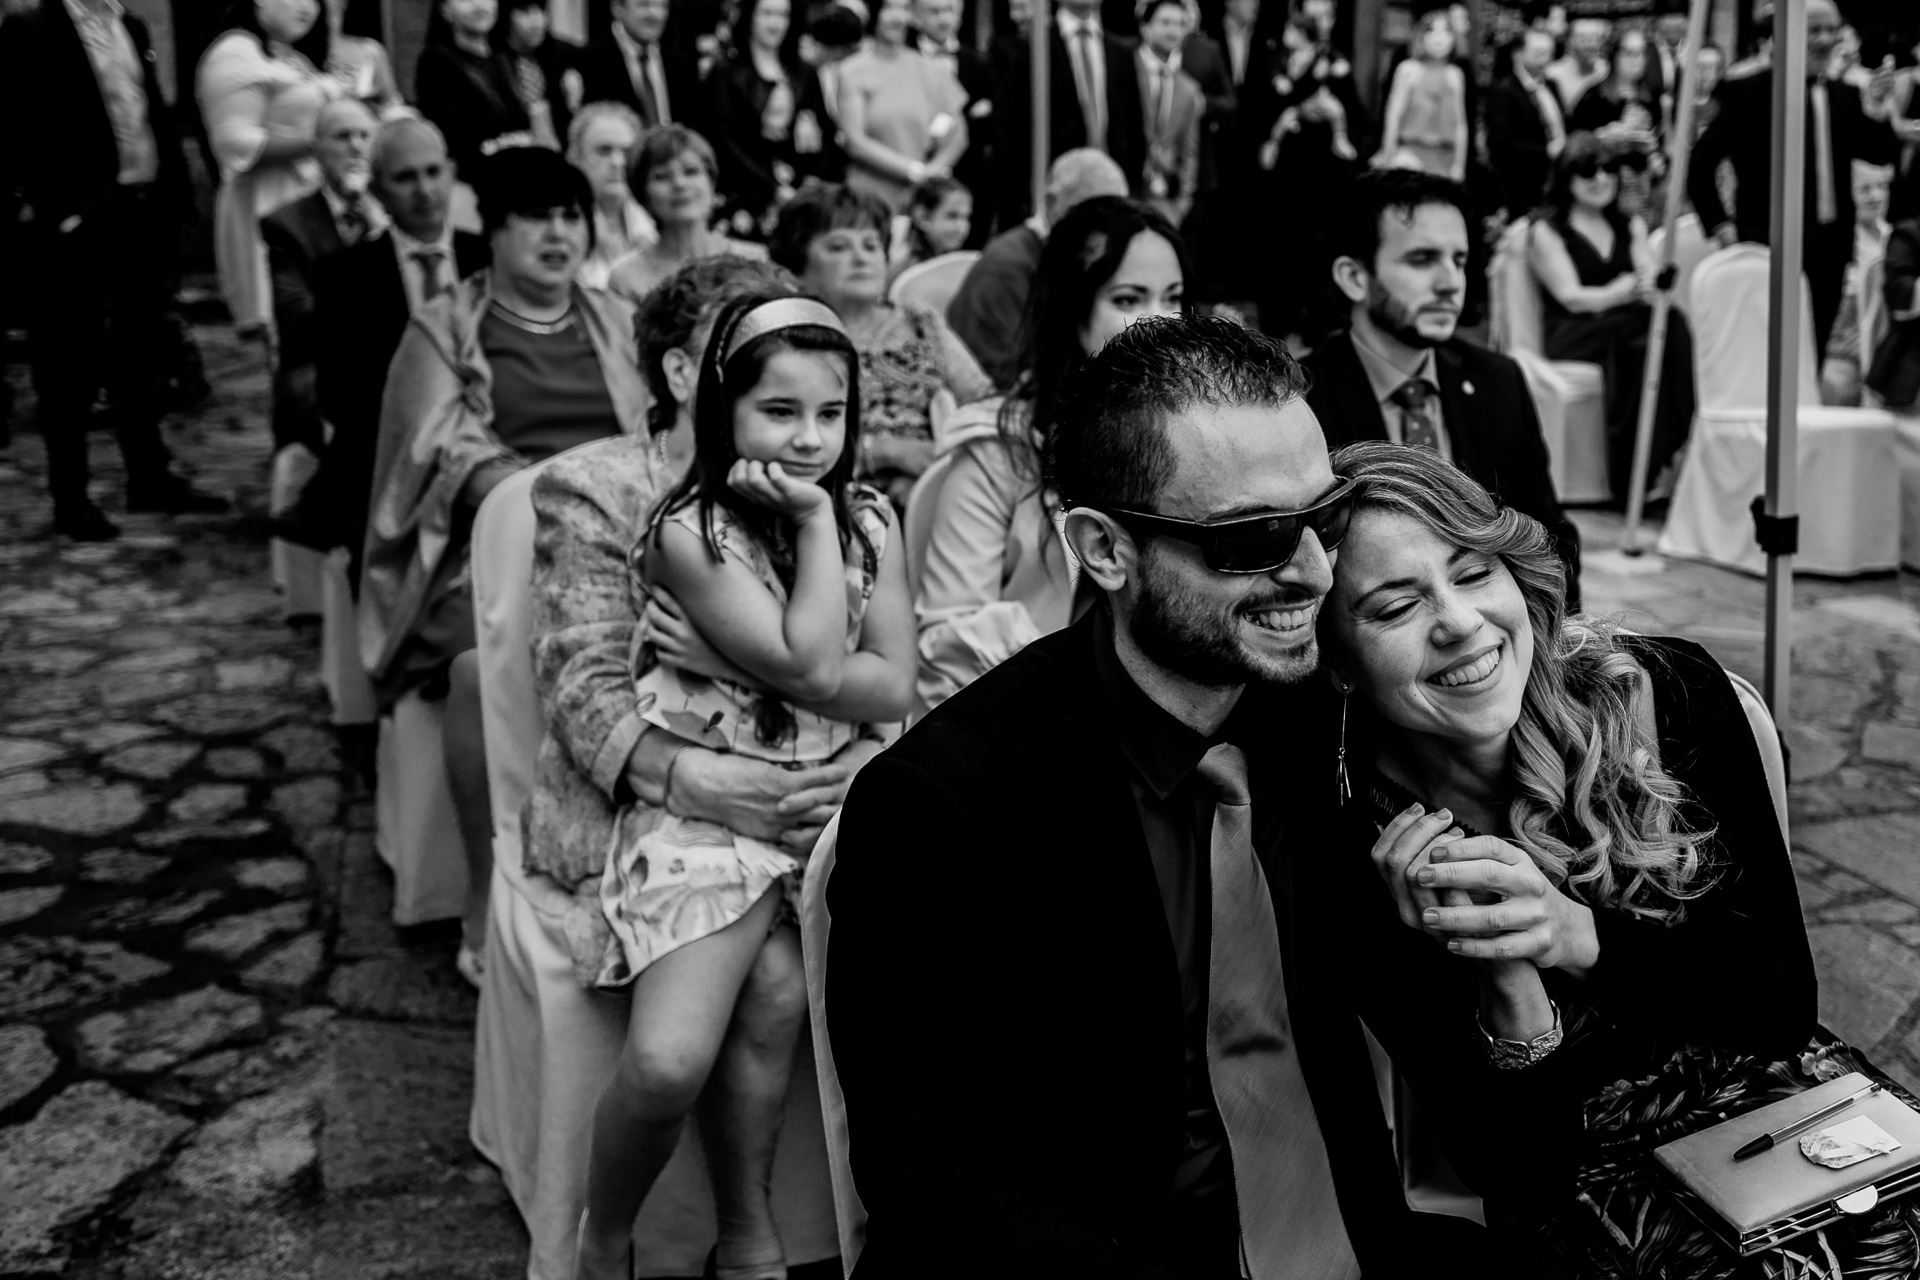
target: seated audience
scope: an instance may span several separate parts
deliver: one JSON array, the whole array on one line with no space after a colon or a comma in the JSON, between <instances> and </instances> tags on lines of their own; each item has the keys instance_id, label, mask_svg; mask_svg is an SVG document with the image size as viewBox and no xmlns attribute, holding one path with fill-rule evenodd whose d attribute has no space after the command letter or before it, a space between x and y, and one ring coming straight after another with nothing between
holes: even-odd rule
<instances>
[{"instance_id":1,"label":"seated audience","mask_svg":"<svg viewBox=\"0 0 1920 1280\"><path fill-rule=\"evenodd\" d=\"M380 119L403 105L387 51L377 40L346 34L343 29L348 0L325 0L324 11L328 34L325 70L339 85L343 95L361 101Z\"/></svg>"},{"instance_id":2,"label":"seated audience","mask_svg":"<svg viewBox=\"0 0 1920 1280\"><path fill-rule=\"evenodd\" d=\"M891 212L901 208L911 187L928 176L949 176L969 146L965 93L954 73L909 44L909 0L874 0L868 45L839 65L838 117L849 162L845 183L853 190L879 198Z\"/></svg>"},{"instance_id":3,"label":"seated audience","mask_svg":"<svg viewBox=\"0 0 1920 1280\"><path fill-rule=\"evenodd\" d=\"M487 264L488 245L480 235L453 229L449 219L455 176L440 130L422 117L404 116L384 124L375 136L369 159L369 189L384 210L389 229L344 250L317 279L314 295L315 397L319 414L332 430L317 471L305 487L294 510L274 527L276 536L323 551L346 546L354 562L348 579L357 589L388 370L412 314Z\"/></svg>"},{"instance_id":4,"label":"seated audience","mask_svg":"<svg viewBox=\"0 0 1920 1280\"><path fill-rule=\"evenodd\" d=\"M1457 185L1418 171L1378 170L1357 176L1327 224L1333 286L1348 312L1348 328L1329 337L1305 361L1313 381L1307 397L1331 446L1372 438L1429 447L1455 463L1514 508L1541 521L1552 533L1567 564L1570 597L1577 599L1579 534L1558 503L1535 405L1517 363L1455 336L1466 287L1468 227L1464 192Z\"/></svg>"},{"instance_id":5,"label":"seated audience","mask_svg":"<svg viewBox=\"0 0 1920 1280\"><path fill-rule=\"evenodd\" d=\"M1599 364L1605 381L1608 472L1616 499L1626 500L1634 452L1650 321L1654 264L1643 219L1626 215L1618 206L1620 157L1592 134L1575 133L1557 161L1546 204L1530 230L1529 263L1541 285L1544 308L1544 352L1549 359ZM1696 406L1691 335L1683 314L1676 310L1669 313L1646 481L1652 487L1688 437Z\"/></svg>"},{"instance_id":6,"label":"seated audience","mask_svg":"<svg viewBox=\"0 0 1920 1280\"><path fill-rule=\"evenodd\" d=\"M637 115L619 103L602 102L587 104L574 119L568 134L567 159L586 176L594 197L594 234L592 247L581 269L581 282L589 287L606 288L614 269L655 242L659 236L652 218L635 198L629 184L630 164L638 149L642 131Z\"/></svg>"},{"instance_id":7,"label":"seated audience","mask_svg":"<svg viewBox=\"0 0 1920 1280\"><path fill-rule=\"evenodd\" d=\"M1920 411L1920 217L1897 223L1889 237L1884 260L1882 302L1888 322L1886 335L1878 343L1867 372L1866 385L1887 406L1902 414Z\"/></svg>"},{"instance_id":8,"label":"seated audience","mask_svg":"<svg viewBox=\"0 0 1920 1280\"><path fill-rule=\"evenodd\" d=\"M1179 229L1191 210L1199 184L1202 122L1206 104L1199 84L1183 70L1181 50L1190 22L1185 0L1149 0L1140 9L1141 40L1135 63L1145 115L1143 121L1146 165L1140 188L1143 195L1172 226Z\"/></svg>"},{"instance_id":9,"label":"seated audience","mask_svg":"<svg viewBox=\"0 0 1920 1280\"><path fill-rule=\"evenodd\" d=\"M393 358L382 410L361 581L361 651L383 709L409 693L446 702L444 744L448 779L468 863L469 894L459 958L462 972L476 982L486 923L492 828L482 733L467 552L474 512L491 489L515 470L590 440L641 430L647 391L634 363L630 315L605 295L577 287L574 277L591 240L592 197L582 176L552 150L514 147L491 158L479 178L480 211L491 250L491 266L418 309Z\"/></svg>"},{"instance_id":10,"label":"seated audience","mask_svg":"<svg viewBox=\"0 0 1920 1280\"><path fill-rule=\"evenodd\" d=\"M1097 196L1126 196L1128 188L1126 177L1111 157L1090 148L1081 148L1059 155L1049 170L1044 210L990 239L947 309L947 320L999 390L1010 390L1019 375L1023 345L1021 330L1028 308L1028 301L1048 227L1082 201Z\"/></svg>"},{"instance_id":11,"label":"seated audience","mask_svg":"<svg viewBox=\"0 0 1920 1280\"><path fill-rule=\"evenodd\" d=\"M895 279L909 267L963 249L970 235L974 200L969 189L953 177L930 177L915 185L908 195L904 218L895 220L895 238L892 246L890 280ZM904 236L899 234L904 221Z\"/></svg>"},{"instance_id":12,"label":"seated audience","mask_svg":"<svg viewBox=\"0 0 1920 1280\"><path fill-rule=\"evenodd\" d=\"M316 119L321 106L338 94L338 85L320 69L327 63L327 27L317 23L318 7L237 0L226 12L222 31L200 59L196 75L196 92L211 151L221 170L213 217L215 260L223 293L235 325L244 333L267 334L272 324L272 294L259 219L278 207L313 191L321 179L314 158Z\"/></svg>"},{"instance_id":13,"label":"seated audience","mask_svg":"<svg viewBox=\"0 0 1920 1280\"><path fill-rule=\"evenodd\" d=\"M546 0L508 0L502 5L506 21L494 24L491 43L506 58L518 99L528 115L536 142L557 149L570 137L573 117L585 101L583 80L579 68L582 51L579 45L552 33Z\"/></svg>"},{"instance_id":14,"label":"seated audience","mask_svg":"<svg viewBox=\"0 0 1920 1280\"><path fill-rule=\"evenodd\" d=\"M798 95L807 73L797 54L799 28L792 20L791 0L752 0L743 16L746 37L725 63L714 68L708 79L713 137L720 140L721 186L737 216L744 217L743 234L765 235L778 211L811 170L811 161L820 154L820 133L817 118L804 129L799 124Z\"/></svg>"},{"instance_id":15,"label":"seated audience","mask_svg":"<svg viewBox=\"0 0 1920 1280\"><path fill-rule=\"evenodd\" d=\"M1041 482L1041 461L1062 408L1058 396L1066 376L1115 334L1142 318L1184 312L1187 271L1184 246L1170 223L1142 203L1110 195L1081 202L1053 229L1042 252L1024 342L1021 379L1005 400L988 399L958 413L946 433L945 449L955 457L939 487L915 605L920 651L919 701L931 709L1033 640L1067 626L1073 603L1073 577L1052 516L1057 499Z\"/></svg>"},{"instance_id":16,"label":"seated audience","mask_svg":"<svg viewBox=\"0 0 1920 1280\"><path fill-rule=\"evenodd\" d=\"M735 300L718 315L702 361L692 467L656 507L636 552L647 580L673 592L689 627L716 658L695 671L674 658L656 661L635 680L642 722L671 731L696 719L701 744L787 767L826 764L875 724L905 717L912 691L912 626L898 526L883 495L851 481L860 402L857 358L841 320L824 304L786 290ZM630 989L633 1007L621 1061L596 1110L575 1280L626 1278L633 1220L713 1072L709 1156L720 1234L707 1273L738 1280L786 1273L770 1200L774 1151L805 1000L787 1000L787 1016L750 1037L731 1028L753 1016L738 1005L748 971L773 964L800 986L799 938L791 923L804 859L750 834L672 812L670 789L661 804L634 801L619 808L600 895L612 937L594 980L601 989Z\"/></svg>"},{"instance_id":17,"label":"seated audience","mask_svg":"<svg viewBox=\"0 0 1920 1280\"><path fill-rule=\"evenodd\" d=\"M1036 641L933 711L854 779L824 894L832 925L823 1004L868 1221L862 1277L1162 1277L1555 1276L1469 1222L1408 1211L1357 1018L1335 993L1341 912L1331 898L1302 899L1296 884L1320 849L1291 816L1310 790L1330 790L1335 718L1316 670L1313 615L1329 587L1346 512L1295 363L1281 344L1222 318L1158 317L1121 332L1066 379L1047 456L1047 484L1062 496L1067 538L1100 599L1077 625ZM997 895L999 945L958 946L979 906L954 890L956 870L977 865L983 839L1018 875L1017 892ZM1261 537L1203 535L1195 523L1225 512L1253 515Z\"/></svg>"},{"instance_id":18,"label":"seated audience","mask_svg":"<svg viewBox=\"0 0 1920 1280\"><path fill-rule=\"evenodd\" d=\"M701 76L697 60L676 47L669 25L669 0L611 0L611 21L605 31L592 34L581 59L584 101L617 101L634 110L648 130L675 122L696 131L704 129Z\"/></svg>"},{"instance_id":19,"label":"seated audience","mask_svg":"<svg viewBox=\"0 0 1920 1280\"><path fill-rule=\"evenodd\" d=\"M1416 27L1409 57L1396 68L1382 120L1382 142L1375 164L1411 167L1457 182L1464 181L1471 152L1471 121L1467 108L1467 86L1465 76L1453 60L1456 38L1448 11L1444 7L1428 13Z\"/></svg>"},{"instance_id":20,"label":"seated audience","mask_svg":"<svg viewBox=\"0 0 1920 1280\"><path fill-rule=\"evenodd\" d=\"M713 149L704 137L684 126L666 125L646 131L628 169L627 181L642 210L652 218L658 235L655 242L624 259L610 275L607 288L632 304L687 263L722 253L761 258L766 252L759 246L730 239L714 229L718 164Z\"/></svg>"},{"instance_id":21,"label":"seated audience","mask_svg":"<svg viewBox=\"0 0 1920 1280\"><path fill-rule=\"evenodd\" d=\"M912 483L930 464L935 454L933 408L935 397L946 391L957 407L989 395L994 390L976 361L937 313L914 304L896 305L886 299L886 250L891 215L878 199L841 186L818 186L799 193L783 210L770 247L774 261L795 274L807 289L827 302L846 324L859 353L862 388L861 429L855 475L879 486L897 503L903 503Z\"/></svg>"},{"instance_id":22,"label":"seated audience","mask_svg":"<svg viewBox=\"0 0 1920 1280\"><path fill-rule=\"evenodd\" d=\"M318 410L315 383L317 336L314 327L314 296L321 268L343 249L385 230L386 216L368 193L370 148L377 125L372 112L357 98L342 96L321 109L316 122L316 153L323 181L319 189L272 212L261 220L261 235L268 251L276 342L272 428L276 450L298 443L318 457L325 447L326 435Z\"/></svg>"},{"instance_id":23,"label":"seated audience","mask_svg":"<svg viewBox=\"0 0 1920 1280\"><path fill-rule=\"evenodd\" d=\"M503 148L533 143L532 121L521 98L512 64L490 41L498 13L493 0L436 0L415 72L415 101L420 112L443 131L451 156L462 179L471 183L480 170L481 159Z\"/></svg>"},{"instance_id":24,"label":"seated audience","mask_svg":"<svg viewBox=\"0 0 1920 1280\"><path fill-rule=\"evenodd\" d=\"M1771 1263L1741 1257L1688 1210L1651 1155L1664 1142L1853 1070L1881 1074L1816 1024L1816 978L1792 868L1754 736L1736 691L1712 656L1690 640L1625 634L1612 623L1567 613L1563 564L1547 531L1431 452L1369 442L1334 451L1333 474L1354 482L1353 511L1318 628L1326 669L1344 699L1344 787L1317 780L1311 790L1341 803L1303 876L1302 899L1340 904L1343 962L1333 970L1432 1118L1448 1155L1503 1231L1542 1245L1582 1276L1764 1277ZM1822 1232L1832 1274L1909 1274L1920 1262L1920 1242L1897 1204ZM1525 1152L1519 1151L1497 1116L1525 1117Z\"/></svg>"}]
</instances>

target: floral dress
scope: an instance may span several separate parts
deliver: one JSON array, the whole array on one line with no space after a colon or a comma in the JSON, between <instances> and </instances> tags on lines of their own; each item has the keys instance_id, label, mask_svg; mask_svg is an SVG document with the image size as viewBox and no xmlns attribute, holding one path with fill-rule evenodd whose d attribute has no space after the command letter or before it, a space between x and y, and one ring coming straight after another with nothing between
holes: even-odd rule
<instances>
[{"instance_id":1,"label":"floral dress","mask_svg":"<svg viewBox=\"0 0 1920 1280\"><path fill-rule=\"evenodd\" d=\"M877 485L893 488L901 476L869 469L865 446L879 435L934 440L933 402L942 389L950 392L957 407L992 395L993 386L980 364L938 313L918 304L888 305L883 323L874 334L856 342L860 368L860 407L862 455L855 474Z\"/></svg>"},{"instance_id":2,"label":"floral dress","mask_svg":"<svg viewBox=\"0 0 1920 1280\"><path fill-rule=\"evenodd\" d=\"M733 832L717 824L670 813L637 800L618 809L601 886L601 907L611 932L594 982L600 987L623 987L660 956L720 930L742 917L776 882L785 883L787 904L795 902L803 862L780 847ZM694 745L743 754L799 770L829 760L861 734L861 726L786 704L768 705L772 696L730 681L709 679L654 661L638 628L631 660L642 719ZM847 653L856 652L876 573L893 522L884 496L856 485L848 493L849 514L872 549L851 537L846 553ZM729 519L724 509L712 516L722 554L741 560L784 607L788 595L763 548ZM688 506L667 518L698 533L698 510ZM636 579L643 577L644 537L632 554Z\"/></svg>"}]
</instances>

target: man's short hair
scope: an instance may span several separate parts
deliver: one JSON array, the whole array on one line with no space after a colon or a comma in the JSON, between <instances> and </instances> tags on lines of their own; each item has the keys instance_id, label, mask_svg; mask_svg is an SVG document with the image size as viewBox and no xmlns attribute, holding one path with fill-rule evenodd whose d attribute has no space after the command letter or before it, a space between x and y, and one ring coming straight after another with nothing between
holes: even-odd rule
<instances>
[{"instance_id":1,"label":"man's short hair","mask_svg":"<svg viewBox=\"0 0 1920 1280\"><path fill-rule=\"evenodd\" d=\"M1463 185L1418 169L1379 169L1360 174L1349 183L1333 217L1327 223L1324 258L1329 268L1341 257L1350 257L1372 273L1376 268L1376 259L1382 240L1382 218L1390 212L1410 221L1417 209L1431 205L1452 206L1468 219L1469 201Z\"/></svg>"},{"instance_id":2,"label":"man's short hair","mask_svg":"<svg viewBox=\"0 0 1920 1280\"><path fill-rule=\"evenodd\" d=\"M1178 8L1184 16L1188 11L1185 0L1139 0L1136 6L1136 19L1139 25L1144 26L1153 20L1161 7L1170 6Z\"/></svg>"},{"instance_id":3,"label":"man's short hair","mask_svg":"<svg viewBox=\"0 0 1920 1280\"><path fill-rule=\"evenodd\" d=\"M1078 204L1098 196L1127 196L1129 192L1126 176L1118 164L1105 152L1089 147L1070 149L1057 157L1049 168L1045 193L1046 215L1050 222L1057 221Z\"/></svg>"},{"instance_id":4,"label":"man's short hair","mask_svg":"<svg viewBox=\"0 0 1920 1280\"><path fill-rule=\"evenodd\" d=\"M630 107L618 101L598 101L584 104L569 125L565 155L571 163L579 164L581 158L579 152L586 132L598 120L609 118L617 119L630 126L634 136L636 147L646 132L641 117Z\"/></svg>"},{"instance_id":5,"label":"man's short hair","mask_svg":"<svg viewBox=\"0 0 1920 1280\"><path fill-rule=\"evenodd\" d=\"M1167 425L1174 416L1195 407L1279 407L1306 394L1308 376L1283 343L1223 318L1188 315L1142 319L1117 335L1063 379L1056 423L1048 441L1045 462L1047 481L1065 505L1111 505L1151 511L1176 465Z\"/></svg>"},{"instance_id":6,"label":"man's short hair","mask_svg":"<svg viewBox=\"0 0 1920 1280\"><path fill-rule=\"evenodd\" d=\"M369 154L369 171L377 178L382 174L392 153L403 140L416 136L428 136L438 141L443 151L447 148L445 138L438 126L424 117L413 113L393 117L380 124L372 141Z\"/></svg>"}]
</instances>

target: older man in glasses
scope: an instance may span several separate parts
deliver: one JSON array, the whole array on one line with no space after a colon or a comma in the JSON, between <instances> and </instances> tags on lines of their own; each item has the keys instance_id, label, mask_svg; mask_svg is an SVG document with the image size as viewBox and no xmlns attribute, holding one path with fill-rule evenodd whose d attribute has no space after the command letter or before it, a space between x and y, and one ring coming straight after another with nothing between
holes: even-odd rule
<instances>
[{"instance_id":1,"label":"older man in glasses","mask_svg":"<svg viewBox=\"0 0 1920 1280\"><path fill-rule=\"evenodd\" d=\"M1467 1222L1411 1213L1403 1197L1358 1022L1314 969L1338 961L1325 912L1297 902L1294 862L1326 852L1300 845L1301 808L1333 791L1331 704L1316 671L1315 623L1350 507L1285 346L1220 319L1170 316L1133 325L1071 376L1048 459L1048 482L1066 506L1066 537L1100 600L1078 624L1035 643L932 712L854 780L824 894L831 923L825 1018L846 1106L854 1182L869 1214L860 1277L1240 1277L1334 1280L1420 1273L1438 1258L1475 1275L1552 1276Z\"/></svg>"}]
</instances>

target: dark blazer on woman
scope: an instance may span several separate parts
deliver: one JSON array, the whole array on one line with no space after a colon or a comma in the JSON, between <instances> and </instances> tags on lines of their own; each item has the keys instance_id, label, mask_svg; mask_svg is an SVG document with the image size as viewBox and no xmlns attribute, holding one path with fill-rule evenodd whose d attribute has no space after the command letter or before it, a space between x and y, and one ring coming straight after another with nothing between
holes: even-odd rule
<instances>
[{"instance_id":1,"label":"dark blazer on woman","mask_svg":"<svg viewBox=\"0 0 1920 1280\"><path fill-rule=\"evenodd\" d=\"M707 80L709 119L721 169L720 186L734 208L745 209L758 219L772 203L777 187L775 163L783 163L793 168L795 185L806 173L805 158L796 155L793 125L784 140L767 140L761 128L762 117L775 85L760 76L750 55L742 48L730 60L713 68ZM800 94L812 71L798 65L785 68L798 115ZM829 121L821 132L832 129Z\"/></svg>"},{"instance_id":2,"label":"dark blazer on woman","mask_svg":"<svg viewBox=\"0 0 1920 1280\"><path fill-rule=\"evenodd\" d=\"M1920 404L1920 315L1906 320L1892 320L1887 333L1870 357L1866 385L1896 410L1909 410ZM1886 248L1883 269L1883 304L1889 316L1914 304L1916 283L1920 283L1920 217L1895 224Z\"/></svg>"},{"instance_id":3,"label":"dark blazer on woman","mask_svg":"<svg viewBox=\"0 0 1920 1280\"><path fill-rule=\"evenodd\" d=\"M420 54L415 73L415 103L421 113L441 129L461 177L471 183L484 156L484 144L504 134L527 132L532 125L518 94L511 67L505 55L491 51L484 56L474 55L448 43L425 47Z\"/></svg>"}]
</instances>

